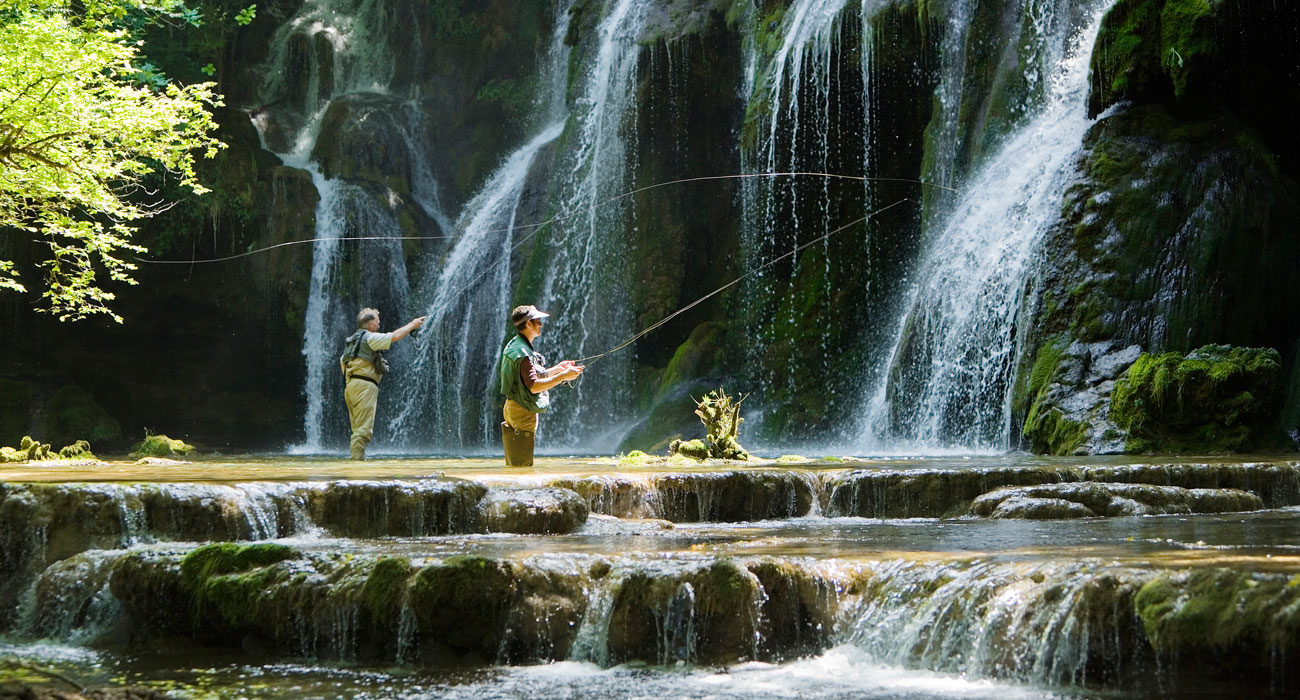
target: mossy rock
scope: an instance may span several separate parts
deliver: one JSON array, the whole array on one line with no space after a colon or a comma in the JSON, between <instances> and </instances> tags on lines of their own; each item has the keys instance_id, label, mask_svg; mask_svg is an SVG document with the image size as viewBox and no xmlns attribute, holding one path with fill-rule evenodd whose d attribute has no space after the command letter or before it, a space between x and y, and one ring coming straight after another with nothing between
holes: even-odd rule
<instances>
[{"instance_id":1,"label":"mossy rock","mask_svg":"<svg viewBox=\"0 0 1300 700\"><path fill-rule=\"evenodd\" d=\"M1129 451L1194 451L1214 453L1235 452L1276 445L1281 433L1276 421L1282 395L1280 354L1274 349L1206 345L1186 355L1175 352L1155 354L1144 353L1116 383L1111 399L1111 416L1119 427L1129 432Z\"/></svg>"},{"instance_id":2,"label":"mossy rock","mask_svg":"<svg viewBox=\"0 0 1300 700\"><path fill-rule=\"evenodd\" d=\"M271 569L272 565L298 556L298 552L291 547L270 543L246 545L231 543L218 543L197 548L183 559L180 566L183 584L192 597L192 613L196 629L247 631L261 629L273 616L260 605L266 600L264 594L271 585L286 578L287 572L282 569Z\"/></svg>"},{"instance_id":3,"label":"mossy rock","mask_svg":"<svg viewBox=\"0 0 1300 700\"><path fill-rule=\"evenodd\" d=\"M1134 603L1149 642L1163 659L1178 659L1184 664L1203 664L1231 669L1266 668L1279 651L1294 651L1300 644L1300 575L1270 575L1220 568L1187 572L1167 572L1146 583L1137 593Z\"/></svg>"},{"instance_id":4,"label":"mossy rock","mask_svg":"<svg viewBox=\"0 0 1300 700\"><path fill-rule=\"evenodd\" d=\"M628 575L617 589L612 607L607 644L611 662L618 663L636 660L659 664L681 661L705 664L729 664L756 656L757 621L752 612L761 595L757 577L731 559L721 559L699 569L662 573L639 570Z\"/></svg>"},{"instance_id":5,"label":"mossy rock","mask_svg":"<svg viewBox=\"0 0 1300 700\"><path fill-rule=\"evenodd\" d=\"M429 634L456 655L470 655L486 662L494 659L509 622L509 613L518 592L518 583L514 567L509 563L477 556L453 556L441 563L422 568L415 575L410 585L410 605L415 612L422 631ZM445 611L456 611L456 615L448 615Z\"/></svg>"},{"instance_id":6,"label":"mossy rock","mask_svg":"<svg viewBox=\"0 0 1300 700\"><path fill-rule=\"evenodd\" d=\"M131 453L132 457L165 457L189 455L195 451L194 447L178 439L174 439L164 435L147 435L144 439L132 448Z\"/></svg>"},{"instance_id":7,"label":"mossy rock","mask_svg":"<svg viewBox=\"0 0 1300 700\"><path fill-rule=\"evenodd\" d=\"M59 457L66 460L94 460L96 458L92 451L89 443L85 440L78 440L74 443L66 446L60 449L58 453Z\"/></svg>"}]
</instances>

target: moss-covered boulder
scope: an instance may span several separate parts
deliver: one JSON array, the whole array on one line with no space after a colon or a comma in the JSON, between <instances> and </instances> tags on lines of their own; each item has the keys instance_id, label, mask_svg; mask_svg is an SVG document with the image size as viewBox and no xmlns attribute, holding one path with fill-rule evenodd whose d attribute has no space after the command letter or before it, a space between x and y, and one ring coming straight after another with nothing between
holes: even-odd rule
<instances>
[{"instance_id":1,"label":"moss-covered boulder","mask_svg":"<svg viewBox=\"0 0 1300 700\"><path fill-rule=\"evenodd\" d=\"M477 556L456 556L419 570L410 584L409 601L423 640L420 651L422 660L428 663L536 662L566 657L586 608L582 578Z\"/></svg>"},{"instance_id":2,"label":"moss-covered boulder","mask_svg":"<svg viewBox=\"0 0 1300 700\"><path fill-rule=\"evenodd\" d=\"M1110 361L1122 359L1131 364L1133 347L1151 353L1188 352L1208 344L1279 348L1287 359L1294 353L1295 335L1286 329L1300 327L1300 308L1288 304L1242 303L1242 299L1285 299L1300 282L1300 270L1290 262L1300 255L1300 240L1286 233L1300 200L1300 188L1277 154L1235 116L1220 112L1191 119L1162 105L1134 106L1100 120L1086 135L1078 179L1064 194L1061 219L1044 235L1045 252L1031 298L1037 303L1013 395L1013 424L1022 428L1023 445L1039 453L1173 451L1197 447L1148 442L1127 446L1128 430L1117 425L1111 393L1125 368ZM1289 406L1300 406L1296 388L1287 388ZM1300 410L1292 408L1290 423Z\"/></svg>"},{"instance_id":3,"label":"moss-covered boulder","mask_svg":"<svg viewBox=\"0 0 1300 700\"><path fill-rule=\"evenodd\" d=\"M1282 396L1280 355L1272 348L1245 348L1222 346L1204 346L1185 355L1175 352L1142 355L1116 383L1111 400L1111 416L1119 427L1129 432L1128 451L1187 451L1205 453L1237 452L1262 447L1277 447L1282 436L1277 420Z\"/></svg>"},{"instance_id":4,"label":"moss-covered boulder","mask_svg":"<svg viewBox=\"0 0 1300 700\"><path fill-rule=\"evenodd\" d=\"M131 451L131 455L138 458L149 457L169 457L189 455L195 451L195 447L181 440L172 438L165 435L146 434L145 438L134 445Z\"/></svg>"},{"instance_id":5,"label":"moss-covered boulder","mask_svg":"<svg viewBox=\"0 0 1300 700\"><path fill-rule=\"evenodd\" d=\"M1192 683L1202 677L1239 678L1254 686L1256 679L1243 677L1248 668L1251 676L1271 668L1271 672L1262 676L1270 679L1274 688L1294 686L1298 676L1294 664L1278 663L1278 658L1294 658L1295 650L1300 647L1300 575L1266 574L1223 568L1164 572L1144 584L1133 601L1147 639L1164 665L1171 665L1171 672L1188 676Z\"/></svg>"}]
</instances>

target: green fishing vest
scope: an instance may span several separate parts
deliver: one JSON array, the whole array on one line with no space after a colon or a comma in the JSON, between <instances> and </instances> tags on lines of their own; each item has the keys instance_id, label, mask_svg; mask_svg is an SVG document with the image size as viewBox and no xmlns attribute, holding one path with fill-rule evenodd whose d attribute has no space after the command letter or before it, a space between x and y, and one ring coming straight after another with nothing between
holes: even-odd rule
<instances>
[{"instance_id":1,"label":"green fishing vest","mask_svg":"<svg viewBox=\"0 0 1300 700\"><path fill-rule=\"evenodd\" d=\"M506 345L503 350L500 365L500 381L502 393L532 413L545 413L549 406L549 392L534 394L526 387L520 374L520 366L523 358L528 357L532 359L535 367L539 372L543 369L529 342L521 335L516 334Z\"/></svg>"},{"instance_id":2,"label":"green fishing vest","mask_svg":"<svg viewBox=\"0 0 1300 700\"><path fill-rule=\"evenodd\" d=\"M365 342L365 336L370 332L363 329L359 329L345 340L344 352L340 359L345 362L354 358L361 358L371 363L380 375L385 374L388 370L387 363L384 359L381 352L371 349L368 342Z\"/></svg>"}]
</instances>

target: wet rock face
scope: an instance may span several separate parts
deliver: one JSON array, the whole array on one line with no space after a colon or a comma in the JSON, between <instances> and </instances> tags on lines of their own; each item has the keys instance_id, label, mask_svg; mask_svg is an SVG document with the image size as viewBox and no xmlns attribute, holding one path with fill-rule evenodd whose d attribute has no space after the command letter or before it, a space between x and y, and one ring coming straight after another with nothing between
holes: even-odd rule
<instances>
[{"instance_id":1,"label":"wet rock face","mask_svg":"<svg viewBox=\"0 0 1300 700\"><path fill-rule=\"evenodd\" d=\"M815 496L812 482L793 472L734 471L721 473L667 475L655 478L654 485L658 498L659 513L654 516L677 522L740 522L776 518L797 517L809 513Z\"/></svg>"},{"instance_id":2,"label":"wet rock face","mask_svg":"<svg viewBox=\"0 0 1300 700\"><path fill-rule=\"evenodd\" d=\"M480 525L478 503L488 491L482 485L455 479L413 482L336 482L319 491L310 492L308 509L312 520L339 536L431 535L478 531Z\"/></svg>"},{"instance_id":3,"label":"wet rock face","mask_svg":"<svg viewBox=\"0 0 1300 700\"><path fill-rule=\"evenodd\" d=\"M488 492L483 503L483 513L484 525L489 532L524 534L560 534L574 532L586 522L589 511L587 502L573 490L559 488L538 489L495 489Z\"/></svg>"},{"instance_id":4,"label":"wet rock face","mask_svg":"<svg viewBox=\"0 0 1300 700\"><path fill-rule=\"evenodd\" d=\"M636 571L626 576L618 587L610 617L607 643L610 663L638 660L650 663L669 664L681 661L703 664L727 664L756 657L757 605L760 594L758 579L745 568L730 560L719 560L703 568L684 572L663 573Z\"/></svg>"},{"instance_id":5,"label":"wet rock face","mask_svg":"<svg viewBox=\"0 0 1300 700\"><path fill-rule=\"evenodd\" d=\"M1178 513L1212 513L1257 510L1264 507L1261 499L1255 494L1233 489L1188 489L1176 487L1132 484L1083 482L1000 488L976 498L969 509L972 515L1002 519L1064 519L1081 517L1151 515Z\"/></svg>"},{"instance_id":6,"label":"wet rock face","mask_svg":"<svg viewBox=\"0 0 1300 700\"><path fill-rule=\"evenodd\" d=\"M1262 575L1227 569L1164 572L1144 584L1135 599L1135 609L1141 620L1146 638L1162 663L1172 663L1179 669L1180 681L1190 687L1205 678L1246 675L1241 669L1257 669L1258 677L1271 679L1274 688L1294 688L1300 673L1295 664L1278 660L1295 649L1300 637L1300 587L1295 576Z\"/></svg>"},{"instance_id":7,"label":"wet rock face","mask_svg":"<svg viewBox=\"0 0 1300 700\"><path fill-rule=\"evenodd\" d=\"M828 515L882 518L955 516L961 514L973 499L999 486L1016 485L1032 485L1072 480L1071 476L1059 470L1049 469L935 470L882 471L855 471L834 478L830 485Z\"/></svg>"}]
</instances>

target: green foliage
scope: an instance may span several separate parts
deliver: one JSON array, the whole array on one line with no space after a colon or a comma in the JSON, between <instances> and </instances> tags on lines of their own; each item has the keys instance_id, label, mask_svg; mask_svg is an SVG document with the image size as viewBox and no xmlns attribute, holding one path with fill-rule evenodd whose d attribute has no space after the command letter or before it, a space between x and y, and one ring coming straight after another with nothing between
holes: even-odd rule
<instances>
[{"instance_id":1,"label":"green foliage","mask_svg":"<svg viewBox=\"0 0 1300 700\"><path fill-rule=\"evenodd\" d=\"M737 438L739 426L744 420L739 415L740 405L744 399L735 400L720 388L703 396L697 403L696 413L705 426L707 451L704 457L699 456L698 440L683 442L677 439L670 448L670 455L682 454L700 459L707 457L716 459L749 460L749 455L740 444Z\"/></svg>"},{"instance_id":2,"label":"green foliage","mask_svg":"<svg viewBox=\"0 0 1300 700\"><path fill-rule=\"evenodd\" d=\"M152 65L138 60L138 43L124 23L136 13L178 13L187 17L180 3L163 0L105 0L82 3L84 13L72 13L72 3L54 0L26 3L3 0L0 18L0 224L21 234L37 235L50 249L41 265L45 271L43 300L60 320L77 320L100 313L122 322L109 306L115 295L102 288L101 272L109 281L134 284L127 255L144 250L130 241L134 223L161 210L167 203L150 201L140 189L145 177L160 170L172 174L183 187L198 194L205 191L194 176L194 154L214 155L221 144L209 135L216 128L208 109L221 103L210 83L182 86L166 82ZM0 260L0 288L24 292L12 262Z\"/></svg>"},{"instance_id":3,"label":"green foliage","mask_svg":"<svg viewBox=\"0 0 1300 700\"><path fill-rule=\"evenodd\" d=\"M1175 352L1141 355L1116 383L1111 399L1111 417L1118 426L1129 431L1129 451L1164 450L1187 450L1217 452L1234 452L1268 443L1280 394L1280 354L1272 348L1247 348L1207 345L1185 355Z\"/></svg>"},{"instance_id":4,"label":"green foliage","mask_svg":"<svg viewBox=\"0 0 1300 700\"><path fill-rule=\"evenodd\" d=\"M248 6L236 14L235 19L236 23L241 26L246 26L250 24L256 16L256 5L254 4Z\"/></svg>"}]
</instances>

